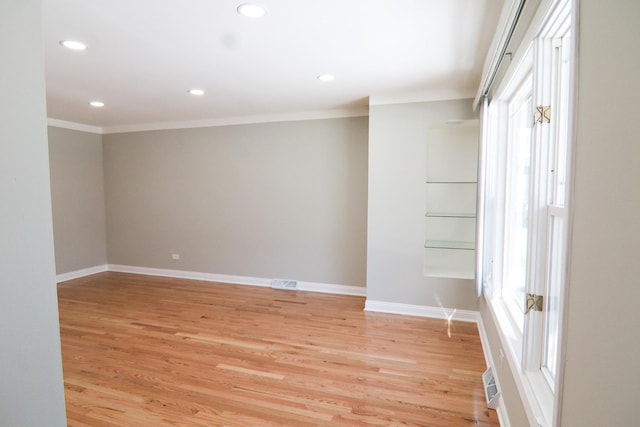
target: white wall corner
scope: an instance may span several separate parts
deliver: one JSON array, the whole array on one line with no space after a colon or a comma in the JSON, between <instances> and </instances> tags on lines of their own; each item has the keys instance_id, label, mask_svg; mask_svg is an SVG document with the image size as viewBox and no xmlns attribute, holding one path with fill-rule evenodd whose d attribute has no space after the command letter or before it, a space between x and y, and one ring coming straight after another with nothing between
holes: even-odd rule
<instances>
[{"instance_id":1,"label":"white wall corner","mask_svg":"<svg viewBox=\"0 0 640 427\"><path fill-rule=\"evenodd\" d=\"M104 264L100 265L86 268L56 275L56 282L59 283L91 275L103 272L108 271L108 265Z\"/></svg>"},{"instance_id":2,"label":"white wall corner","mask_svg":"<svg viewBox=\"0 0 640 427\"><path fill-rule=\"evenodd\" d=\"M442 319L447 319L453 314L452 320L477 323L479 319L479 312L467 310L459 310L455 309L455 314L453 308L447 308L415 305L399 303L395 303L379 301L374 301L367 299L365 306L365 311L388 313Z\"/></svg>"}]
</instances>

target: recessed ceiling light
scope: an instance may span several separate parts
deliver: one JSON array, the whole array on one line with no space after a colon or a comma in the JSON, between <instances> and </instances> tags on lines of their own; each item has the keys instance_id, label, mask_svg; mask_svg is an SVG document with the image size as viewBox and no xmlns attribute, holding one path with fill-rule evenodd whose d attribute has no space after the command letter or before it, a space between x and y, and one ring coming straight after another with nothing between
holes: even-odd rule
<instances>
[{"instance_id":1,"label":"recessed ceiling light","mask_svg":"<svg viewBox=\"0 0 640 427\"><path fill-rule=\"evenodd\" d=\"M241 15L250 18L259 18L263 17L266 13L266 9L258 5L252 4L243 4L237 7L237 12Z\"/></svg>"},{"instance_id":2,"label":"recessed ceiling light","mask_svg":"<svg viewBox=\"0 0 640 427\"><path fill-rule=\"evenodd\" d=\"M91 101L89 104L93 107L98 107L96 108L103 107L104 107L105 104L103 102L99 101Z\"/></svg>"},{"instance_id":3,"label":"recessed ceiling light","mask_svg":"<svg viewBox=\"0 0 640 427\"><path fill-rule=\"evenodd\" d=\"M69 49L76 50L86 50L88 46L84 43L79 41L67 40L62 40L64 41L60 41L60 44L65 47Z\"/></svg>"},{"instance_id":4,"label":"recessed ceiling light","mask_svg":"<svg viewBox=\"0 0 640 427\"><path fill-rule=\"evenodd\" d=\"M193 88L195 89L191 89L188 91L191 95L200 96L204 95L205 91L201 89L197 89Z\"/></svg>"},{"instance_id":5,"label":"recessed ceiling light","mask_svg":"<svg viewBox=\"0 0 640 427\"><path fill-rule=\"evenodd\" d=\"M335 76L330 74L323 74L316 77L322 82L331 82L335 80Z\"/></svg>"}]
</instances>

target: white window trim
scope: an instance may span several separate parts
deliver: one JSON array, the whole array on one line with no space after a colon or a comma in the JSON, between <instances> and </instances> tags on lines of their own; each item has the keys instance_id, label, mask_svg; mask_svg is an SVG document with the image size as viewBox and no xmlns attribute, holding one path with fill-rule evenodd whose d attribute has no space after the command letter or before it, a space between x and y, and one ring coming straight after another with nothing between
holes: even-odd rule
<instances>
[{"instance_id":1,"label":"white window trim","mask_svg":"<svg viewBox=\"0 0 640 427\"><path fill-rule=\"evenodd\" d=\"M559 426L561 411L561 402L564 364L563 360L565 346L563 338L566 332L566 319L567 291L565 286L560 303L561 311L560 320L557 382L555 386L555 392L551 390L542 372L538 370L538 375L530 375L527 366L533 361L521 360L525 357L517 351L519 344L514 335L518 330L499 295L500 291L499 286L492 282L496 279L490 274L487 281L483 276L483 293L493 320L498 327L498 334L519 393L522 399L527 417L532 426ZM571 220L572 216L570 191L573 183L572 159L574 155L573 142L574 136L573 125L570 124L568 138L570 142L567 154L567 167L569 171L566 184L567 192L565 203L568 207L563 216L566 221L565 225L566 259L564 268L565 284L568 279L568 262L570 255ZM558 0L542 0L522 42L521 46L529 47L538 35L547 17L557 8ZM577 64L576 34L578 30L577 11L577 1L570 0L572 11L571 15L573 38L571 49L572 64ZM512 55L512 66L507 75L513 74L513 67L524 59L528 49L520 49ZM512 78L504 78L495 93L502 93ZM570 98L575 99L575 65L571 66L573 78ZM498 254L502 250L499 237L491 251ZM574 123L574 108L570 105L569 110L570 123ZM542 253L538 247L531 252L535 258ZM494 266L493 271L501 271L501 266ZM540 220L546 220L547 215L540 215ZM498 191L497 197L504 197L504 195ZM547 242L545 237L539 242ZM543 271L532 274L545 274ZM496 262L500 258L493 257Z\"/></svg>"}]
</instances>

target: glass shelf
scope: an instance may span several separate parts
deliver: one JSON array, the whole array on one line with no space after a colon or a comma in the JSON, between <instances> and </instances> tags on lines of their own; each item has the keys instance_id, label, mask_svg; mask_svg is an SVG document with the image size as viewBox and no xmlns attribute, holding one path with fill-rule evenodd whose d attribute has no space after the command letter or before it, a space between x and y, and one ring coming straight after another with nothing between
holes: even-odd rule
<instances>
[{"instance_id":1,"label":"glass shelf","mask_svg":"<svg viewBox=\"0 0 640 427\"><path fill-rule=\"evenodd\" d=\"M460 268L459 269L433 268L425 271L425 276L430 277L444 278L465 279L474 279L475 275L474 269L470 269Z\"/></svg>"},{"instance_id":2,"label":"glass shelf","mask_svg":"<svg viewBox=\"0 0 640 427\"><path fill-rule=\"evenodd\" d=\"M431 240L427 240L425 243L425 248L436 249L444 249L471 250L475 250L475 246L474 242L458 241L453 241Z\"/></svg>"}]
</instances>

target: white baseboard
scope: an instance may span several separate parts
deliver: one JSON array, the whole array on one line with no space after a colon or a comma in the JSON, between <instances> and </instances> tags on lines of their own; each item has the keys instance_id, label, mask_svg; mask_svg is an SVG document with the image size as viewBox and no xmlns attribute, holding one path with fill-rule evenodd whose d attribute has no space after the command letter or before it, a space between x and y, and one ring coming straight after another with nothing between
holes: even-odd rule
<instances>
[{"instance_id":1,"label":"white baseboard","mask_svg":"<svg viewBox=\"0 0 640 427\"><path fill-rule=\"evenodd\" d=\"M366 297L366 287L343 285L329 284L313 282L298 281L298 290L323 293L324 293Z\"/></svg>"},{"instance_id":2,"label":"white baseboard","mask_svg":"<svg viewBox=\"0 0 640 427\"><path fill-rule=\"evenodd\" d=\"M74 279L75 279L107 271L109 267L105 264L91 267L69 272L56 275L56 282L59 283Z\"/></svg>"},{"instance_id":3,"label":"white baseboard","mask_svg":"<svg viewBox=\"0 0 640 427\"><path fill-rule=\"evenodd\" d=\"M506 412L504 401L502 395L499 398L498 403L498 407L497 405L496 410L498 417L499 425L502 427L511 427L511 422L510 424L509 418Z\"/></svg>"},{"instance_id":4,"label":"white baseboard","mask_svg":"<svg viewBox=\"0 0 640 427\"><path fill-rule=\"evenodd\" d=\"M492 352L490 346L489 341L484 324L482 317L479 314L478 319L478 329L482 347L485 358L486 366L489 367L494 367L494 360Z\"/></svg>"},{"instance_id":5,"label":"white baseboard","mask_svg":"<svg viewBox=\"0 0 640 427\"><path fill-rule=\"evenodd\" d=\"M253 277L217 274L168 269L162 269L112 264L108 264L108 271L147 275L196 280L233 284L265 287L269 287L272 282L268 279L259 278Z\"/></svg>"},{"instance_id":6,"label":"white baseboard","mask_svg":"<svg viewBox=\"0 0 640 427\"><path fill-rule=\"evenodd\" d=\"M177 270L152 268L110 264L108 264L108 271L168 277L207 281L222 283L267 287L271 286L272 279L244 276L231 275L207 273ZM363 287L342 285L318 283L314 282L298 281L298 290L333 294L337 294L359 296L365 296L367 290Z\"/></svg>"},{"instance_id":7,"label":"white baseboard","mask_svg":"<svg viewBox=\"0 0 640 427\"><path fill-rule=\"evenodd\" d=\"M365 311L380 312L394 314L409 315L413 316L434 318L441 319L447 319L455 309L437 307L406 304L367 300L365 304ZM467 310L456 310L453 316L453 320L468 322L478 322L480 312Z\"/></svg>"},{"instance_id":8,"label":"white baseboard","mask_svg":"<svg viewBox=\"0 0 640 427\"><path fill-rule=\"evenodd\" d=\"M177 278L243 285L266 287L270 287L272 279L254 277L196 272L179 270L163 269L112 264L106 264L57 275L57 283L107 271ZM298 281L298 290L323 293L357 296L366 296L366 290L364 287L322 283L302 281Z\"/></svg>"}]
</instances>

